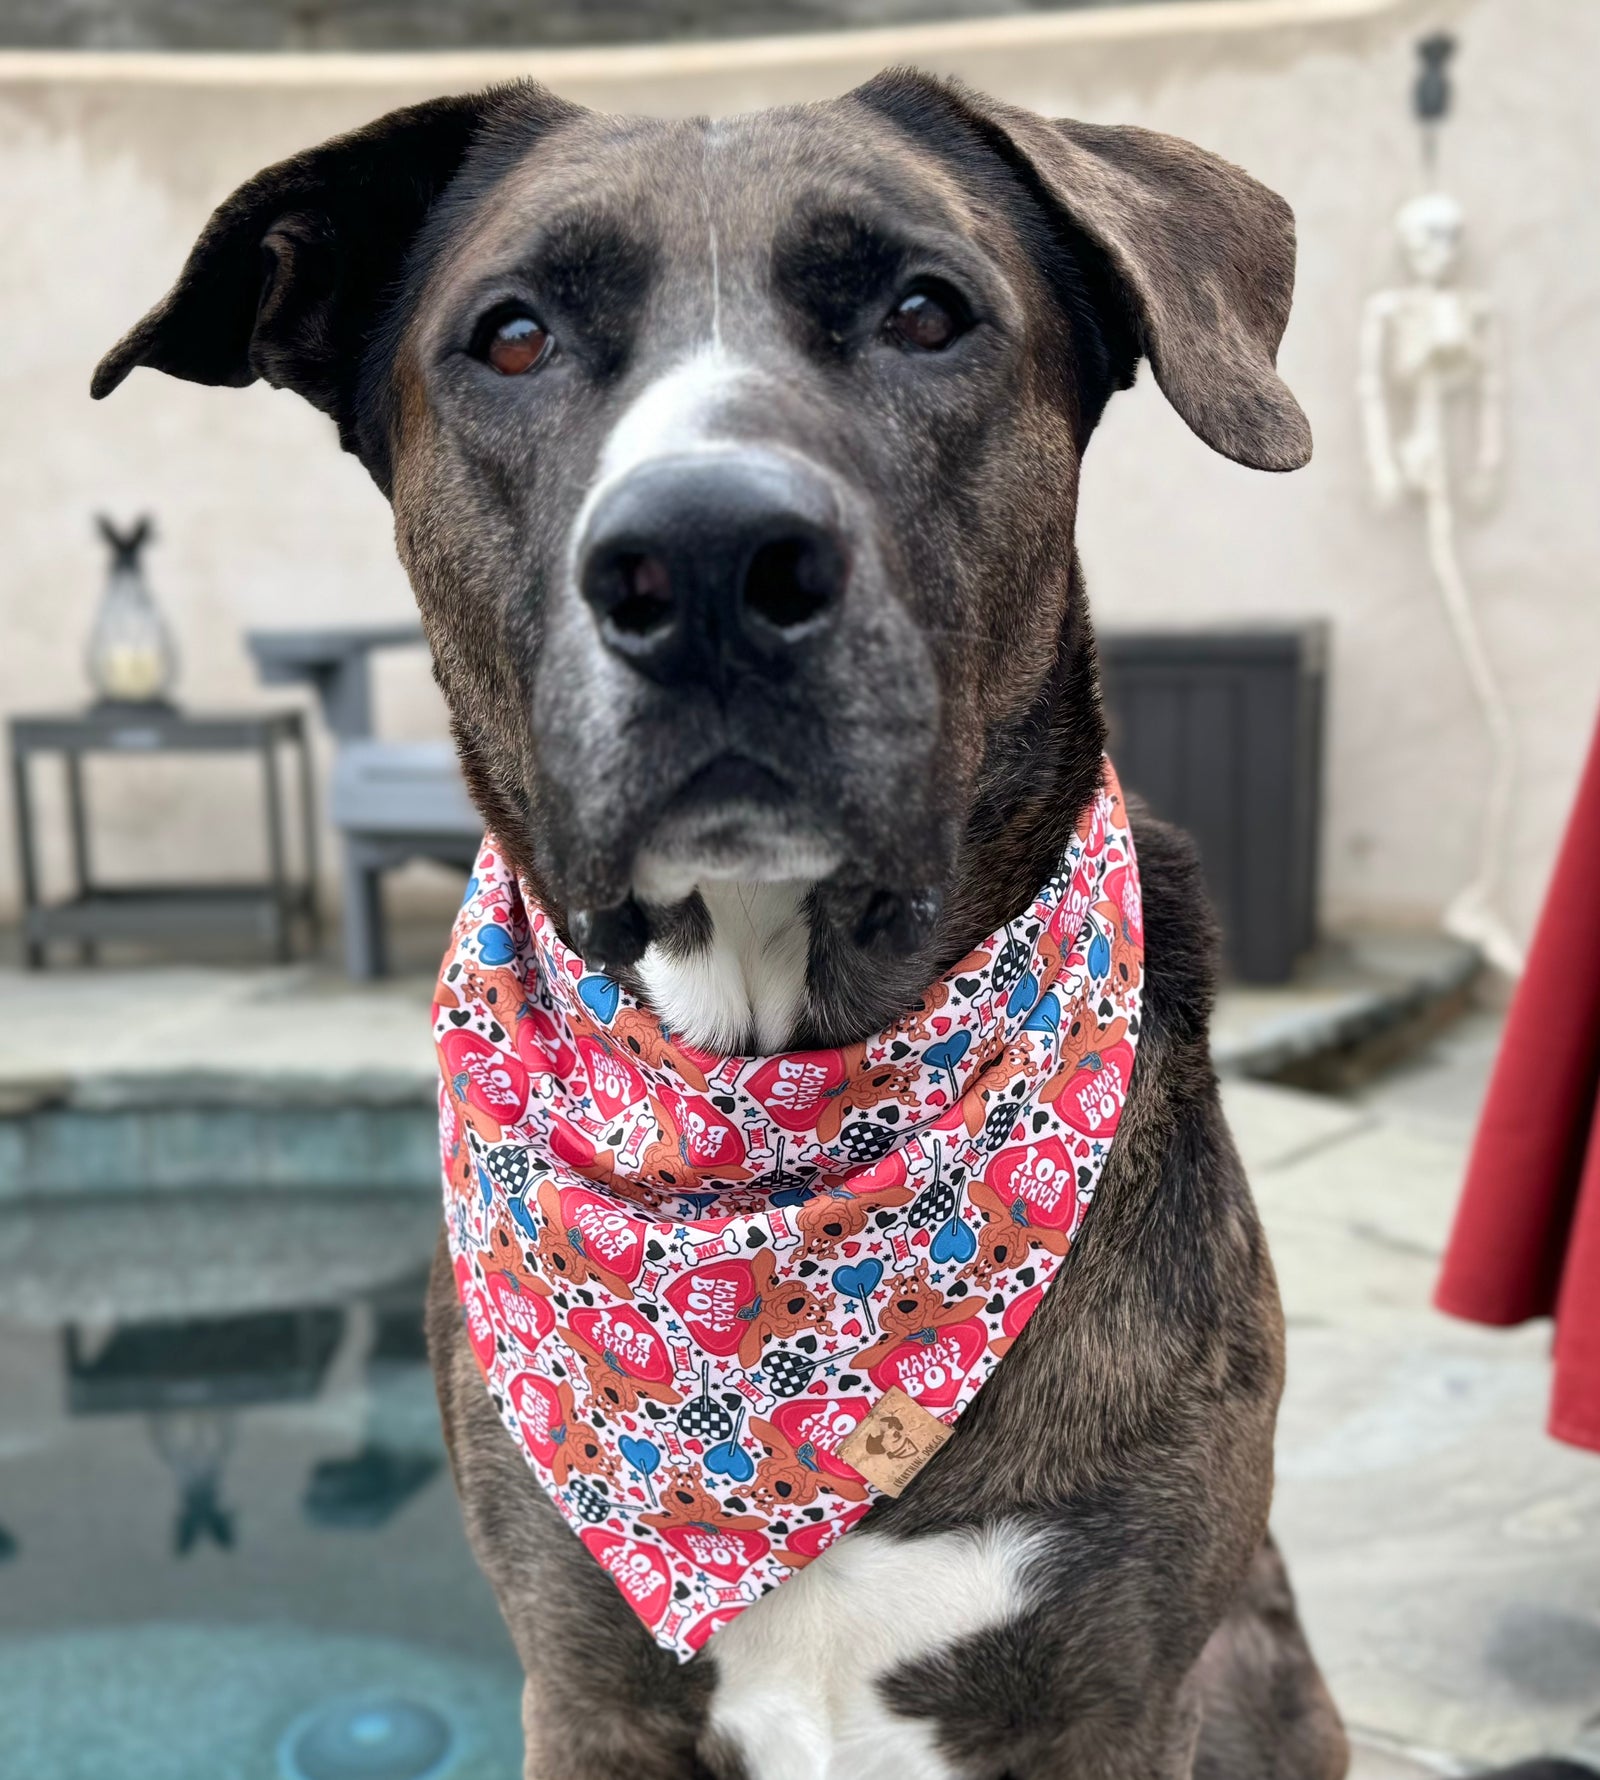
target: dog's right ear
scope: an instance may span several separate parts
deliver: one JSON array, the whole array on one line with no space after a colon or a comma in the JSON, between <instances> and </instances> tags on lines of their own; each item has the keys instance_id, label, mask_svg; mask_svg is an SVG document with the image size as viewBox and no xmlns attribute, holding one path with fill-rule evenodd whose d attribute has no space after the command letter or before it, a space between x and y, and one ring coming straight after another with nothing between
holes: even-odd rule
<instances>
[{"instance_id":1,"label":"dog's right ear","mask_svg":"<svg viewBox=\"0 0 1600 1780\"><path fill-rule=\"evenodd\" d=\"M259 378L296 392L335 419L345 448L359 451L353 409L362 358L401 279L407 254L434 203L459 171L475 141L500 125L512 126L523 145L580 110L531 83L412 106L269 167L241 186L212 214L172 290L100 361L90 386L93 398L104 398L141 364L199 384L245 387Z\"/></svg>"}]
</instances>

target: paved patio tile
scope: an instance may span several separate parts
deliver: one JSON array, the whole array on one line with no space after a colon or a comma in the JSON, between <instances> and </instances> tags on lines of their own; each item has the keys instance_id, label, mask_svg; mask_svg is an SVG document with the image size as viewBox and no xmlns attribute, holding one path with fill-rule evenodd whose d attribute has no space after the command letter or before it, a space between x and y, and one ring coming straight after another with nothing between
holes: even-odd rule
<instances>
[{"instance_id":1,"label":"paved patio tile","mask_svg":"<svg viewBox=\"0 0 1600 1780\"><path fill-rule=\"evenodd\" d=\"M1498 1025L1493 1015L1473 1015L1410 1065L1353 1100L1334 1103L1261 1084L1227 1083L1224 1096L1269 1231L1289 1323L1289 1377L1280 1425L1277 1524L1313 1643L1348 1721L1396 1741L1483 1763L1566 1746L1600 1701L1600 1459L1550 1441L1543 1431L1548 1372L1548 1325L1492 1332L1441 1317L1429 1302ZM1363 1749L1357 1780L1427 1773L1391 1747Z\"/></svg>"}]
</instances>

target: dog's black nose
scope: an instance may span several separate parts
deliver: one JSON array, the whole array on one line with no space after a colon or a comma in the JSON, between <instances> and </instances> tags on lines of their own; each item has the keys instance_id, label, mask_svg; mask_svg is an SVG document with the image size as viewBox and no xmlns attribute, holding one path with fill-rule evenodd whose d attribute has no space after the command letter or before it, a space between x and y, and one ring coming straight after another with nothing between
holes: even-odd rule
<instances>
[{"instance_id":1,"label":"dog's black nose","mask_svg":"<svg viewBox=\"0 0 1600 1780\"><path fill-rule=\"evenodd\" d=\"M797 653L831 624L840 606L849 576L849 558L832 489L817 470L778 454L752 449L746 452L663 458L634 469L601 497L591 514L577 555L580 586L607 648L664 686L722 677L731 666L776 676L792 666Z\"/></svg>"}]
</instances>

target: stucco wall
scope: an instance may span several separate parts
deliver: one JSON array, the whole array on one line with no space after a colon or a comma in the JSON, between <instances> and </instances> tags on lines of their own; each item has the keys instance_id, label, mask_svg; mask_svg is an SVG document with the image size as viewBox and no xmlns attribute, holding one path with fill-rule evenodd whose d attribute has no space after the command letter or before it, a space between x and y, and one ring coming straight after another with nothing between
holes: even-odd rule
<instances>
[{"instance_id":1,"label":"stucco wall","mask_svg":"<svg viewBox=\"0 0 1600 1780\"><path fill-rule=\"evenodd\" d=\"M534 73L579 100L613 108L724 112L843 90L891 60L915 60L1044 110L1149 125L1192 137L1245 165L1295 204L1301 245L1298 297L1281 364L1317 431L1314 464L1289 479L1254 475L1210 455L1166 408L1148 377L1115 403L1087 458L1082 543L1099 620L1119 626L1328 615L1335 636L1324 875L1330 915L1425 921L1469 872L1485 741L1427 580L1415 516L1376 517L1365 496L1352 388L1361 299L1392 274L1389 219L1416 179L1417 149L1404 105L1418 32L1441 21L1460 34L1458 115L1446 135L1445 170L1469 212L1475 274L1504 305L1509 346L1509 479L1497 508L1469 526L1462 552L1514 710L1524 769L1509 846L1527 859L1517 925L1532 919L1600 688L1600 240L1592 180L1600 159L1600 7L1558 0L1238 0L1233 4L1148 7L806 40L522 57L195 58L0 56L0 520L0 713L74 703L82 694L81 653L103 572L91 512L155 510L165 534L150 568L185 650L184 696L195 705L261 700L239 639L246 627L396 619L410 608L383 503L317 413L267 388L215 393L142 372L102 407L85 395L93 360L165 288L211 206L260 165L402 102L518 72ZM249 866L259 846L251 777L194 765L105 769L107 867ZM380 688L392 734L439 733L442 715L421 658L391 662ZM10 869L0 871L0 910L15 897Z\"/></svg>"}]
</instances>

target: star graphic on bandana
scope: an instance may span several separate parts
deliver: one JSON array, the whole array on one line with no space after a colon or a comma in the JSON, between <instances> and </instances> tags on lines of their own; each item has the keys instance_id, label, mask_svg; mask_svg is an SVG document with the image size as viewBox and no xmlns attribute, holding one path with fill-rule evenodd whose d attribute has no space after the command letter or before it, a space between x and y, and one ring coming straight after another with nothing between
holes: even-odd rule
<instances>
[{"instance_id":1,"label":"star graphic on bandana","mask_svg":"<svg viewBox=\"0 0 1600 1780\"><path fill-rule=\"evenodd\" d=\"M765 1379L762 1372L759 1368L751 1371L749 1375L750 1381L755 1384L765 1384Z\"/></svg>"},{"instance_id":2,"label":"star graphic on bandana","mask_svg":"<svg viewBox=\"0 0 1600 1780\"><path fill-rule=\"evenodd\" d=\"M838 1376L839 1368L837 1364L827 1364L824 1369L825 1376L830 1377Z\"/></svg>"},{"instance_id":3,"label":"star graphic on bandana","mask_svg":"<svg viewBox=\"0 0 1600 1780\"><path fill-rule=\"evenodd\" d=\"M664 1326L669 1334L678 1335L683 1333L682 1325L675 1319L669 1316L665 1320Z\"/></svg>"}]
</instances>

